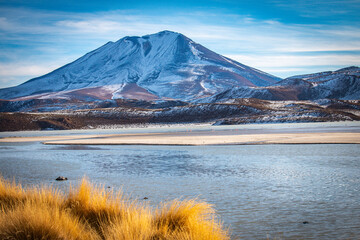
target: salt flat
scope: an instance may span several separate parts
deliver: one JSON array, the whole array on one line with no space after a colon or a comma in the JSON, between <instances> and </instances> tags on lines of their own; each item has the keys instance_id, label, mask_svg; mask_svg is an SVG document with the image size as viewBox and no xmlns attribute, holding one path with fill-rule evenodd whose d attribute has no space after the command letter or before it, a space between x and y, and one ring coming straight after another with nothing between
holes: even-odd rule
<instances>
[{"instance_id":1,"label":"salt flat","mask_svg":"<svg viewBox=\"0 0 360 240\"><path fill-rule=\"evenodd\" d=\"M51 132L44 132L43 135L27 136L26 135L13 137L6 136L0 139L0 142L40 142L51 145L207 145L240 144L244 145L249 144L340 144L360 144L360 128L359 123L313 123L311 124L294 124L286 128L282 124L273 125L269 124L267 125L237 126L200 126L189 125L178 128L174 128L174 126L144 129L140 130L136 128L132 129L101 131L79 131L75 134L62 134L61 130L55 135Z\"/></svg>"},{"instance_id":2,"label":"salt flat","mask_svg":"<svg viewBox=\"0 0 360 240\"><path fill-rule=\"evenodd\" d=\"M45 141L44 144L61 145L209 145L232 144L325 144L329 143L346 144L355 143L360 144L360 133L304 133L282 134L265 134L227 135L211 134L211 132L207 135L193 135L195 134L183 135L178 133L166 134L153 134L155 133L138 135L106 136L96 137L94 138Z\"/></svg>"}]
</instances>

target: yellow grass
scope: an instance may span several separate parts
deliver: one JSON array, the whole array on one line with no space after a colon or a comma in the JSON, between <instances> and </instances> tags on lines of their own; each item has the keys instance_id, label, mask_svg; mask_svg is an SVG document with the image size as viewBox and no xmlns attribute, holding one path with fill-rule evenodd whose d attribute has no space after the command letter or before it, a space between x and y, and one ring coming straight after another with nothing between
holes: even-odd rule
<instances>
[{"instance_id":1,"label":"yellow grass","mask_svg":"<svg viewBox=\"0 0 360 240\"><path fill-rule=\"evenodd\" d=\"M44 187L24 190L21 186L4 180L0 177L0 239L58 239L69 240L74 239L79 240L83 239L90 240L103 239L107 240L130 239L135 240L176 239L180 240L193 239L229 239L228 234L219 222L211 205L193 200L175 201L165 203L155 209L151 209L147 206L124 199L121 194L108 191L101 187L91 185L87 180L83 180L79 187L70 189L66 196L53 189Z\"/></svg>"}]
</instances>

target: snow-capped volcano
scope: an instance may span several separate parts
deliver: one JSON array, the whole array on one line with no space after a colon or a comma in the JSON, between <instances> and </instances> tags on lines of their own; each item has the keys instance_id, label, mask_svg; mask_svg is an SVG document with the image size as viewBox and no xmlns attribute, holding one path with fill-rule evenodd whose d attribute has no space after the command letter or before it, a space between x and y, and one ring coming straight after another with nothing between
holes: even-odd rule
<instances>
[{"instance_id":1,"label":"snow-capped volcano","mask_svg":"<svg viewBox=\"0 0 360 240\"><path fill-rule=\"evenodd\" d=\"M244 65L214 52L193 41L182 34L169 31L164 31L158 33L141 37L125 37L115 42L110 42L72 62L43 76L32 79L18 86L0 90L0 99L45 99L49 98L86 99L111 99L122 98L151 100L156 99L170 99L193 100L215 94L236 86L267 86L282 79L278 78L253 68Z\"/></svg>"}]
</instances>

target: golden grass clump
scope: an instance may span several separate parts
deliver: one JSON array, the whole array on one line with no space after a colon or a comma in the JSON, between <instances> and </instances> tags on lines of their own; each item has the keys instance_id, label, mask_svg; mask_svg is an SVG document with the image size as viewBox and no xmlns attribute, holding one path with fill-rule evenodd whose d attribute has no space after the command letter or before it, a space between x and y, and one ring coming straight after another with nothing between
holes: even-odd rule
<instances>
[{"instance_id":1,"label":"golden grass clump","mask_svg":"<svg viewBox=\"0 0 360 240\"><path fill-rule=\"evenodd\" d=\"M0 209L4 209L15 208L22 204L26 202L33 202L37 204L43 203L50 206L57 206L63 202L63 197L59 191L46 187L36 188L36 187L24 190L21 185L17 185L14 180L13 182L5 181L0 175Z\"/></svg>"},{"instance_id":2,"label":"golden grass clump","mask_svg":"<svg viewBox=\"0 0 360 240\"><path fill-rule=\"evenodd\" d=\"M103 188L97 186L93 186L85 179L83 179L82 182L78 188L74 188L70 187L70 191L68 196L64 203L63 207L69 210L73 215L78 217L84 222L89 225L94 229L102 236L104 235L104 227L113 222L118 218L123 218L127 211L130 211L129 206L125 206L122 198L121 193L115 194L111 191L107 191Z\"/></svg>"},{"instance_id":3,"label":"golden grass clump","mask_svg":"<svg viewBox=\"0 0 360 240\"><path fill-rule=\"evenodd\" d=\"M162 208L158 209L155 215L154 222L158 231L157 235L162 239L199 239L210 240L223 239L227 234L225 230L222 230L221 224L215 219L215 212L211 205L204 202L196 202L195 200L179 201L175 200L171 202L164 204Z\"/></svg>"},{"instance_id":4,"label":"golden grass clump","mask_svg":"<svg viewBox=\"0 0 360 240\"><path fill-rule=\"evenodd\" d=\"M164 204L159 208L154 210L137 202L125 200L119 193L115 194L111 191L106 191L103 187L93 186L85 178L77 188L70 188L69 194L65 196L54 190L44 187L25 190L20 186L0 178L0 239L23 239L30 240L34 239L79 240L83 239L90 240L102 239L107 240L144 240L167 239L181 240L216 239L229 239L228 233L216 219L215 213L211 205L193 200L177 201L177 200Z\"/></svg>"},{"instance_id":5,"label":"golden grass clump","mask_svg":"<svg viewBox=\"0 0 360 240\"><path fill-rule=\"evenodd\" d=\"M89 229L84 225L78 219L59 208L54 208L46 204L40 203L26 202L11 210L7 211L2 210L0 220L0 239L14 239L25 240L42 239L46 240L49 239L64 240L69 239L84 240L101 239L95 234L94 234L92 229Z\"/></svg>"}]
</instances>

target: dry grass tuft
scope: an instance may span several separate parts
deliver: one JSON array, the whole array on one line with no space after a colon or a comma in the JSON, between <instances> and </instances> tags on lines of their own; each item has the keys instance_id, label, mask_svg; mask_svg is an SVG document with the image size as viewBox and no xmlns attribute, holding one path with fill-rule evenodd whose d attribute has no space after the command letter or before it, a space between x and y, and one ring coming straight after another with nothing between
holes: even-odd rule
<instances>
[{"instance_id":1,"label":"dry grass tuft","mask_svg":"<svg viewBox=\"0 0 360 240\"><path fill-rule=\"evenodd\" d=\"M175 200L162 206L162 208L158 209L155 214L154 223L158 231L156 236L160 239L222 239L226 239L227 232L223 230L221 224L215 218L215 213L211 205L204 202L196 202L195 200L179 201Z\"/></svg>"},{"instance_id":2,"label":"dry grass tuft","mask_svg":"<svg viewBox=\"0 0 360 240\"><path fill-rule=\"evenodd\" d=\"M0 208L3 209L15 208L27 202L33 202L37 204L42 203L51 206L55 207L63 202L63 197L60 192L55 190L48 187L44 187L40 188L35 187L30 189L24 190L21 185L17 185L14 180L13 182L5 181L0 175Z\"/></svg>"},{"instance_id":3,"label":"dry grass tuft","mask_svg":"<svg viewBox=\"0 0 360 240\"><path fill-rule=\"evenodd\" d=\"M84 179L79 187L70 189L69 194L65 197L57 191L45 187L26 190L12 182L8 182L0 177L0 239L34 239L79 240L83 239L90 240L104 239L109 240L121 239L125 240L186 239L192 240L205 239L229 239L228 234L216 219L212 206L206 203L193 200L180 201L176 200L163 205L154 211L143 205L133 202L126 201L119 193L115 194L100 187L94 186Z\"/></svg>"},{"instance_id":4,"label":"dry grass tuft","mask_svg":"<svg viewBox=\"0 0 360 240\"><path fill-rule=\"evenodd\" d=\"M69 210L73 215L78 217L85 223L89 225L97 231L100 235L104 237L104 227L115 221L115 219L122 218L126 213L129 209L125 205L121 195L119 194L115 194L111 191L107 191L103 188L96 186L91 185L86 179L83 179L82 182L78 188L70 188L70 192L67 198L64 202L64 208Z\"/></svg>"},{"instance_id":5,"label":"dry grass tuft","mask_svg":"<svg viewBox=\"0 0 360 240\"><path fill-rule=\"evenodd\" d=\"M55 208L43 203L26 202L11 210L7 211L2 210L0 220L0 239L15 239L19 240L48 239L59 239L64 240L68 239L85 240L100 239L91 229L87 229L78 219L59 208Z\"/></svg>"}]
</instances>

